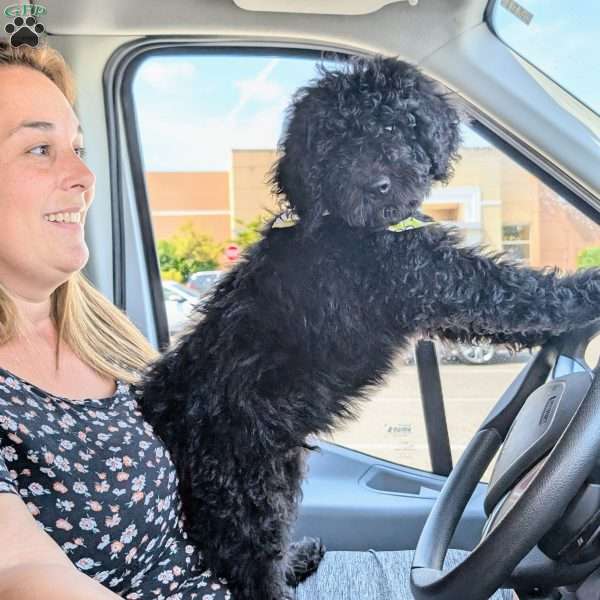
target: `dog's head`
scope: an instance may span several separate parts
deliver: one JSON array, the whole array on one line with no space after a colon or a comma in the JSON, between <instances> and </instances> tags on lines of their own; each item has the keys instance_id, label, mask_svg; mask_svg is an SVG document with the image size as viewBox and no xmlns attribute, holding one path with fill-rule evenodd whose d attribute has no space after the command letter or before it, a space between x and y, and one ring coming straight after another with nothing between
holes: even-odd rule
<instances>
[{"instance_id":1,"label":"dog's head","mask_svg":"<svg viewBox=\"0 0 600 600\"><path fill-rule=\"evenodd\" d=\"M280 143L281 156L274 166L272 177L273 190L294 210L309 229L317 227L325 210L340 217L352 226L380 228L404 219L415 212L435 181L447 183L453 173L452 167L460 142L458 113L439 84L424 75L413 65L391 58L376 57L372 59L353 59L335 71L319 67L322 76L297 92L289 109L285 132Z\"/></svg>"}]
</instances>

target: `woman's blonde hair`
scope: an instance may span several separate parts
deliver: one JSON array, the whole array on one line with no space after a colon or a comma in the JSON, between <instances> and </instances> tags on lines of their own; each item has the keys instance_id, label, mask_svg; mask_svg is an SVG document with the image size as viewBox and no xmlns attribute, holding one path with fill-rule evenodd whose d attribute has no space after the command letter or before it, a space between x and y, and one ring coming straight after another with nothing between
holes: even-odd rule
<instances>
[{"instance_id":1,"label":"woman's blonde hair","mask_svg":"<svg viewBox=\"0 0 600 600\"><path fill-rule=\"evenodd\" d=\"M61 339L84 362L99 373L130 383L139 383L140 376L151 361L158 357L158 353L125 314L94 288L82 273L78 271L54 291L51 298L51 317L57 331L56 364L58 369ZM0 68L7 66L19 66L32 68L44 74L60 89L71 105L75 105L76 93L73 74L60 53L44 44L35 48L25 45L14 48L4 40L0 40ZM17 308L6 289L0 283L0 346L10 341L19 331L19 317Z\"/></svg>"}]
</instances>

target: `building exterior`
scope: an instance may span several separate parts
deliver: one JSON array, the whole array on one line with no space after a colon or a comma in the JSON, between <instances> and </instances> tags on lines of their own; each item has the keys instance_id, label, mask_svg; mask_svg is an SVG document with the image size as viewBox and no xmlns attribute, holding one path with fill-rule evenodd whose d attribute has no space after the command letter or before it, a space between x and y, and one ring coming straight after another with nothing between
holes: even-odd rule
<instances>
[{"instance_id":1,"label":"building exterior","mask_svg":"<svg viewBox=\"0 0 600 600\"><path fill-rule=\"evenodd\" d=\"M219 241L228 239L231 233L229 198L229 176L227 172L146 172L146 182L151 210L155 239L160 240L170 238L183 223L191 221L195 228Z\"/></svg>"},{"instance_id":2,"label":"building exterior","mask_svg":"<svg viewBox=\"0 0 600 600\"><path fill-rule=\"evenodd\" d=\"M436 186L424 202L423 211L437 220L457 225L462 229L468 243L481 243L495 251L505 250L533 267L556 266L564 270L575 270L577 253L586 248L600 245L597 226L566 203L537 179L494 148L462 148L462 160L456 165L454 177L448 186ZM191 221L198 230L223 243L230 242L243 227L236 220L246 222L279 209L268 184L269 173L277 156L275 149L258 150L233 150L230 172L147 172L147 183L156 240L169 238L185 221Z\"/></svg>"}]
</instances>

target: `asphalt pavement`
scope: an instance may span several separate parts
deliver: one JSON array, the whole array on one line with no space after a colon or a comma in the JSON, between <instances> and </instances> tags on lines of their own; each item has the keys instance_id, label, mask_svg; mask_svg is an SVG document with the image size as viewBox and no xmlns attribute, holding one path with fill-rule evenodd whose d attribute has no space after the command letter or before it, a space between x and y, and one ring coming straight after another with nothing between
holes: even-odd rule
<instances>
[{"instance_id":1,"label":"asphalt pavement","mask_svg":"<svg viewBox=\"0 0 600 600\"><path fill-rule=\"evenodd\" d=\"M337 429L330 441L391 461L431 471L416 365L408 364L403 358L398 358L394 372L387 378L386 385L373 391L368 401L362 403L358 420L344 424ZM456 461L485 417L531 356L527 351L513 357L501 356L491 364L477 365L468 365L455 362L440 364L440 372L453 460ZM600 355L600 336L591 342L586 355L589 364L594 367Z\"/></svg>"}]
</instances>

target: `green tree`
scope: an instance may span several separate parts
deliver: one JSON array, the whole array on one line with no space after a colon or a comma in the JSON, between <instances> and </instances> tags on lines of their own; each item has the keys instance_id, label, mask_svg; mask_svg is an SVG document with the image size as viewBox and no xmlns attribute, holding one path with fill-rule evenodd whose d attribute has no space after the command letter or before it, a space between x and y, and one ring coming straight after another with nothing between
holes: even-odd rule
<instances>
[{"instance_id":1,"label":"green tree","mask_svg":"<svg viewBox=\"0 0 600 600\"><path fill-rule=\"evenodd\" d=\"M591 267L600 266L600 247L591 247L583 250L578 254L576 261L577 269L583 268L587 268Z\"/></svg>"},{"instance_id":2,"label":"green tree","mask_svg":"<svg viewBox=\"0 0 600 600\"><path fill-rule=\"evenodd\" d=\"M191 222L186 222L169 238L165 240L158 240L157 249L160 269L162 277L186 282L191 274L198 271L213 270L217 269L219 265L219 257L223 254L224 246L214 241L212 237L197 231Z\"/></svg>"},{"instance_id":3,"label":"green tree","mask_svg":"<svg viewBox=\"0 0 600 600\"><path fill-rule=\"evenodd\" d=\"M263 213L249 221L245 222L240 219L235 219L236 223L241 226L241 230L237 231L234 237L233 242L239 246L241 251L254 244L259 241L262 237L260 230L272 215L266 215Z\"/></svg>"}]
</instances>

